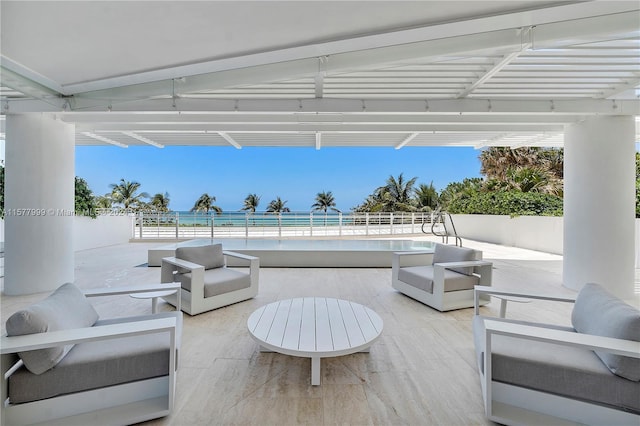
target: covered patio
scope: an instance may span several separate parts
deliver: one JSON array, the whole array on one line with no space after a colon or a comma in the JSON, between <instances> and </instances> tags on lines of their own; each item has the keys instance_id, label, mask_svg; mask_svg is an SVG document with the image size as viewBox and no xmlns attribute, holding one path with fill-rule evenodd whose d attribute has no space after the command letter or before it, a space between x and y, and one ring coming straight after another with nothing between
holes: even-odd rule
<instances>
[{"instance_id":1,"label":"covered patio","mask_svg":"<svg viewBox=\"0 0 640 426\"><path fill-rule=\"evenodd\" d=\"M237 424L458 424L492 424L485 420L471 334L473 308L441 313L395 291L391 286L391 271L387 268L262 268L259 295L254 299L195 316L185 316L181 362L176 395L176 409L171 416L147 423L174 425ZM246 319L258 307L279 299L302 296L338 297L363 304L375 310L385 321L383 336L372 346L370 354L357 354L323 360L322 386L311 387L309 374L310 360L271 353L261 353L246 329ZM485 258L494 263L494 287L564 294L576 294L561 286L562 256L472 241L465 241L466 246L483 250ZM117 287L158 281L160 270L146 267L147 251L155 243L131 243L77 252L75 256L76 283L83 289L108 286ZM508 303L508 317L569 325L571 305L548 302ZM93 302L100 315L109 317L147 314L151 312L151 302L125 296L99 298ZM14 311L46 296L42 293L26 296L2 296L2 324ZM481 310L483 314L498 315L500 301L494 300ZM174 309L169 305L160 302L159 311Z\"/></svg>"},{"instance_id":2,"label":"covered patio","mask_svg":"<svg viewBox=\"0 0 640 426\"><path fill-rule=\"evenodd\" d=\"M147 267L147 253L154 243L131 243L80 251L73 249L73 217L56 212L73 211L74 151L76 145L149 146L152 150L173 145L242 147L295 147L319 150L343 146L400 148L438 146L565 147L563 257L465 239L466 246L482 250L485 259L494 262L493 287L573 295L587 282L599 282L612 293L635 304L634 157L640 111L640 7L637 1L533 1L211 2L29 2L1 2L0 134L6 142L5 210L37 209L41 215L8 214L5 225L5 274L2 284L2 322L18 309L40 299L66 281L85 289L158 282L159 270ZM471 334L472 308L440 313L393 290L389 268L327 268L262 268L257 298L185 319L175 411L153 424L486 424ZM246 330L246 319L255 308L279 299L300 296L342 297L372 308L384 319L384 333L368 355L356 354L328 360L322 369L322 387L309 386L309 360L259 352ZM571 307L549 302L509 303L508 311L511 318L569 325ZM150 313L150 302L116 295L96 302L99 315L122 316ZM480 312L497 314L500 305L495 299Z\"/></svg>"}]
</instances>

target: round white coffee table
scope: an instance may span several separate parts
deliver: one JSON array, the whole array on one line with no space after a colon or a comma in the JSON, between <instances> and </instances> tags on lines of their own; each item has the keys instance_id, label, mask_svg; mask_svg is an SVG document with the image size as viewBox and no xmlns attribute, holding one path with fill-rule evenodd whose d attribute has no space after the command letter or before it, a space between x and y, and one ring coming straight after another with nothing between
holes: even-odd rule
<instances>
[{"instance_id":1,"label":"round white coffee table","mask_svg":"<svg viewBox=\"0 0 640 426\"><path fill-rule=\"evenodd\" d=\"M283 300L268 304L254 311L248 319L247 324L250 335L260 344L261 350L272 351L288 355L311 358L311 385L320 385L320 359L350 354L358 352L368 352L368 348L380 337L383 327L383 319L372 310L360 304L340 299L317 297L309 297Z\"/></svg>"}]
</instances>

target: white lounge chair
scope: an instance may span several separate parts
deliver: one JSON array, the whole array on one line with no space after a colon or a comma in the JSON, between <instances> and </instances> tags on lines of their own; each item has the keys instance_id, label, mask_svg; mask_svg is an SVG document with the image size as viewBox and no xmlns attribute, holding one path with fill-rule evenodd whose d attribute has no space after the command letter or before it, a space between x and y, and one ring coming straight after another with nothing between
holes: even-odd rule
<instances>
[{"instance_id":1,"label":"white lounge chair","mask_svg":"<svg viewBox=\"0 0 640 426\"><path fill-rule=\"evenodd\" d=\"M165 296L164 299L175 306L177 305L177 297L181 297L182 310L190 315L194 315L215 309L255 297L258 292L259 264L259 258L230 251L223 251L220 244L193 247L180 247L176 249L176 256L163 258L161 266L161 283L181 282L180 295ZM226 257L232 257L246 264L248 268L247 272L226 266Z\"/></svg>"},{"instance_id":2,"label":"white lounge chair","mask_svg":"<svg viewBox=\"0 0 640 426\"><path fill-rule=\"evenodd\" d=\"M74 284L66 283L43 300L13 314L6 322L7 335L1 337L2 393L2 425L44 424L131 424L169 415L173 409L182 325L182 312L171 312L127 318L99 319L98 315L83 293ZM122 294L127 293L126 289L106 289L92 292L92 296ZM146 292L160 290L157 285L131 288L131 292Z\"/></svg>"},{"instance_id":3,"label":"white lounge chair","mask_svg":"<svg viewBox=\"0 0 640 426\"><path fill-rule=\"evenodd\" d=\"M446 311L456 309L473 307L474 301L473 289L475 285L491 286L492 263L482 260L482 252L472 249L440 244L436 244L432 257L432 261L425 263L416 262L415 258L421 259L432 253L427 251L398 252L394 253L392 261L392 287L406 295L440 311ZM481 305L489 302L489 296L482 296Z\"/></svg>"}]
</instances>

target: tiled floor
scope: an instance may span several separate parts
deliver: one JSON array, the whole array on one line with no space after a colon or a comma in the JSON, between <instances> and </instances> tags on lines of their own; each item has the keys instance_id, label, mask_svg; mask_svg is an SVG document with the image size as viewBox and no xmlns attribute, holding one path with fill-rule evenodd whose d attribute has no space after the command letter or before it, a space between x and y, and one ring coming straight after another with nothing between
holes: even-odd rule
<instances>
[{"instance_id":1,"label":"tiled floor","mask_svg":"<svg viewBox=\"0 0 640 426\"><path fill-rule=\"evenodd\" d=\"M485 424L479 381L475 364L471 328L473 308L441 313L394 291L391 286L391 270L383 268L318 268L261 268L259 295L254 299L192 317L185 315L181 363L178 378L176 408L172 416L148 423L178 425L238 424L272 425L305 424L457 425ZM369 306L379 314L385 322L382 335L369 352L322 360L322 386L310 386L310 360L271 353L260 353L246 330L246 318L258 307L275 300L300 296L323 296L347 299ZM160 270L146 267L147 249L159 243L133 243L77 252L76 257L76 283L82 288L113 286L159 281ZM494 286L560 293L574 294L561 286L562 256L466 241L465 245L483 250L484 258L494 262ZM508 316L564 324L569 324L570 305L550 302L509 303ZM101 316L108 317L142 314L151 312L151 301L119 296L92 300ZM18 308L45 296L39 295L2 298L2 323ZM492 301L482 312L498 314L499 301ZM173 309L160 301L159 310Z\"/></svg>"}]
</instances>

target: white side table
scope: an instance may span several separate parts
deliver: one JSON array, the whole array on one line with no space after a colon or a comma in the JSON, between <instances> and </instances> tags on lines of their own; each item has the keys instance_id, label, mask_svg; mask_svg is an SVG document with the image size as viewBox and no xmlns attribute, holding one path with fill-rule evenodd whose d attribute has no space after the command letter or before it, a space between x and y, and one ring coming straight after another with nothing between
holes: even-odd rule
<instances>
[{"instance_id":1,"label":"white side table","mask_svg":"<svg viewBox=\"0 0 640 426\"><path fill-rule=\"evenodd\" d=\"M158 298L171 295L177 293L177 290L168 290L148 292L130 294L130 297L138 299L147 299L152 298L152 312L153 314L157 313L157 306ZM177 307L177 310L180 310L179 304Z\"/></svg>"}]
</instances>

